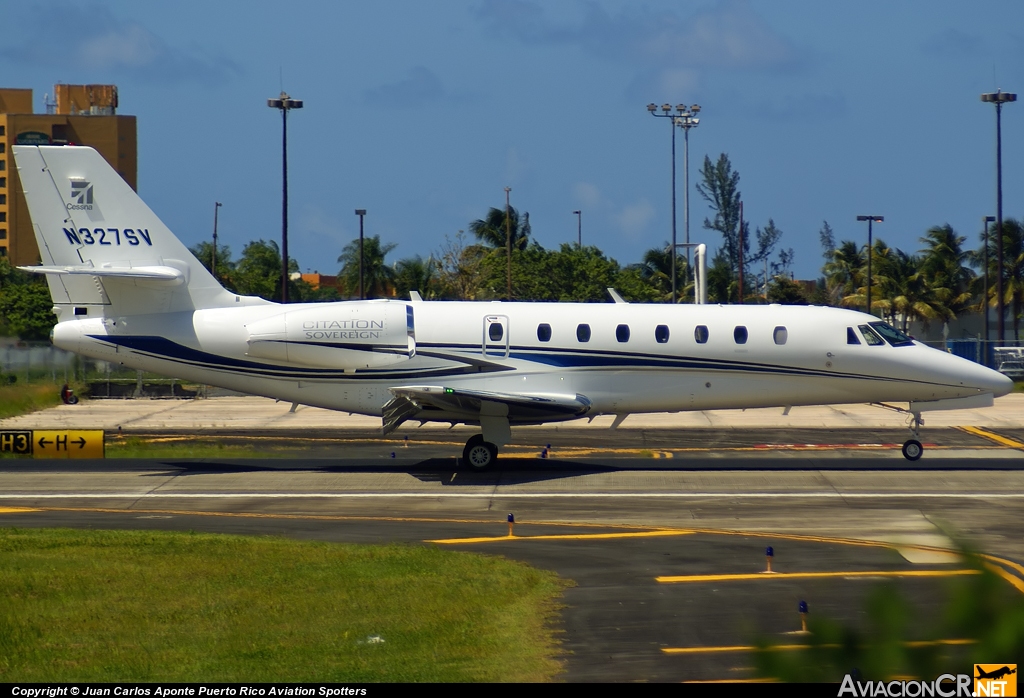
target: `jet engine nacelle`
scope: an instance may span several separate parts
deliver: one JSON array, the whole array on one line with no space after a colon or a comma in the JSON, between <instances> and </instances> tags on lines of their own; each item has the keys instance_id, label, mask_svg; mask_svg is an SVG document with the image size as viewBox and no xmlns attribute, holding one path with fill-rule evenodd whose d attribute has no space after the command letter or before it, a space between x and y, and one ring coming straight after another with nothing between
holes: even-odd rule
<instances>
[{"instance_id":1,"label":"jet engine nacelle","mask_svg":"<svg viewBox=\"0 0 1024 698\"><path fill-rule=\"evenodd\" d=\"M286 311L279 315L248 324L248 356L318 367L348 370L382 367L407 361L416 355L412 307L403 303L383 301L332 303Z\"/></svg>"}]
</instances>

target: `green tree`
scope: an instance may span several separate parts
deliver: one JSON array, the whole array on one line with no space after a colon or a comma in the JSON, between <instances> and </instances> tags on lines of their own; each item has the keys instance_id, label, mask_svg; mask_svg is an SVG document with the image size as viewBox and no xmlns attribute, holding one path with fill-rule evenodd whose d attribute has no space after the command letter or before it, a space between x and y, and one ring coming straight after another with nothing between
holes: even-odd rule
<instances>
[{"instance_id":1,"label":"green tree","mask_svg":"<svg viewBox=\"0 0 1024 698\"><path fill-rule=\"evenodd\" d=\"M968 266L970 254L962 248L966 238L958 235L950 225L932 226L921 240L925 245L922 255L921 271L935 295L954 316L969 308L973 294L971 289L974 273Z\"/></svg>"},{"instance_id":2,"label":"green tree","mask_svg":"<svg viewBox=\"0 0 1024 698\"><path fill-rule=\"evenodd\" d=\"M832 252L831 257L823 269L826 281L826 288L830 305L854 305L845 301L847 298L855 296L858 288L863 284L863 270L866 264L866 256L856 242L844 240ZM860 299L860 304L865 303L864 299Z\"/></svg>"},{"instance_id":3,"label":"green tree","mask_svg":"<svg viewBox=\"0 0 1024 698\"><path fill-rule=\"evenodd\" d=\"M396 295L400 298L411 298L410 291L416 291L426 300L438 298L439 284L437 272L437 265L431 256L425 261L418 255L398 261L395 267L395 273L394 282L396 290Z\"/></svg>"},{"instance_id":4,"label":"green tree","mask_svg":"<svg viewBox=\"0 0 1024 698\"><path fill-rule=\"evenodd\" d=\"M216 264L215 269L211 269L213 254L213 246L211 242L203 241L188 249L206 269L211 272L222 286L231 291L238 293L233 277L236 265L232 258L230 247L225 245L218 245L216 251Z\"/></svg>"},{"instance_id":5,"label":"green tree","mask_svg":"<svg viewBox=\"0 0 1024 698\"><path fill-rule=\"evenodd\" d=\"M989 267L989 289L988 304L989 308L996 308L998 304L998 244L1003 245L1003 292L1004 306L1010 309L1015 339L1019 341L1021 316L1024 309L1024 227L1019 220L1011 219L1004 219L1003 224L1002 235L998 235L997 231L990 229L988 257ZM972 253L969 258L977 266L983 266L984 254L984 247L979 251Z\"/></svg>"},{"instance_id":6,"label":"green tree","mask_svg":"<svg viewBox=\"0 0 1024 698\"><path fill-rule=\"evenodd\" d=\"M453 239L447 235L436 257L438 261L439 297L461 300L476 300L482 286L483 261L489 252L480 245L467 245L464 231L460 230Z\"/></svg>"},{"instance_id":7,"label":"green tree","mask_svg":"<svg viewBox=\"0 0 1024 698\"><path fill-rule=\"evenodd\" d=\"M672 283L670 243L666 241L663 247L649 248L644 254L642 262L637 266L641 276L657 294L657 300L664 302L671 302ZM686 280L689 276L686 257L677 253L676 258L676 278L677 302L685 302L692 298L693 284L688 284Z\"/></svg>"},{"instance_id":8,"label":"green tree","mask_svg":"<svg viewBox=\"0 0 1024 698\"><path fill-rule=\"evenodd\" d=\"M772 277L768 285L767 296L768 302L786 305L808 305L808 299L801 285L784 274L780 274Z\"/></svg>"},{"instance_id":9,"label":"green tree","mask_svg":"<svg viewBox=\"0 0 1024 698\"><path fill-rule=\"evenodd\" d=\"M508 245L508 237L511 236L511 245L513 250L524 250L528 243L531 231L529 219L529 213L524 213L521 219L518 211L513 207L509 207L507 219L505 208L490 208L486 217L482 219L478 219L470 223L469 228L473 235L485 245L497 249L505 250Z\"/></svg>"},{"instance_id":10,"label":"green tree","mask_svg":"<svg viewBox=\"0 0 1024 698\"><path fill-rule=\"evenodd\" d=\"M397 243L382 244L379 235L365 237L363 243L363 282L364 294L367 299L387 296L394 287L396 276L395 269L386 263L386 256L397 247ZM343 266L338 274L344 290L349 297L357 296L359 289L359 239L357 238L345 246L337 260Z\"/></svg>"},{"instance_id":11,"label":"green tree","mask_svg":"<svg viewBox=\"0 0 1024 698\"><path fill-rule=\"evenodd\" d=\"M259 239L246 244L232 274L232 280L237 293L245 295L258 296L271 301L279 301L281 297L281 272L282 264L281 255L276 242ZM299 285L291 276L299 271L297 259L289 258L289 299L301 299Z\"/></svg>"},{"instance_id":12,"label":"green tree","mask_svg":"<svg viewBox=\"0 0 1024 698\"><path fill-rule=\"evenodd\" d=\"M0 334L18 337L23 340L42 340L47 338L52 328L56 322L56 318L52 311L53 303L45 278L12 268L7 258L0 258Z\"/></svg>"}]
</instances>

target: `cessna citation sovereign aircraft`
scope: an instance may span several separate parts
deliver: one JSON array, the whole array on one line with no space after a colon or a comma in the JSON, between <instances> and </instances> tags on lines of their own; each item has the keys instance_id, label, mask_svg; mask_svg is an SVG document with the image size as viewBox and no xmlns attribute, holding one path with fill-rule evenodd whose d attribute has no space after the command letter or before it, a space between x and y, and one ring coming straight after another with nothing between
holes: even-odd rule
<instances>
[{"instance_id":1,"label":"cessna citation sovereign aircraft","mask_svg":"<svg viewBox=\"0 0 1024 698\"><path fill-rule=\"evenodd\" d=\"M498 448L511 442L511 426L614 414L613 428L633 413L847 403L906 403L913 435L902 447L906 458L916 461L923 451L917 436L922 411L984 406L1011 390L1012 381L993 370L918 343L869 314L825 307L483 302L438 302L382 300L282 305L226 291L94 149L71 146L13 146L43 264L22 269L46 275L58 319L51 338L56 346L101 360L225 388L330 409L381 416L385 435L407 420L478 424L482 431L468 440L463 455L468 466L483 470L494 463Z\"/></svg>"}]
</instances>

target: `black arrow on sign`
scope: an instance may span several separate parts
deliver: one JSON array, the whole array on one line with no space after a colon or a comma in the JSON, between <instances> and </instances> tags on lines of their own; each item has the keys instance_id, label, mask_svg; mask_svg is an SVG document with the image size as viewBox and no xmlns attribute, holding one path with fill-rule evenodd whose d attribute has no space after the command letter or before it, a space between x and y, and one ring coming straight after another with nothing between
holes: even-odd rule
<instances>
[{"instance_id":1,"label":"black arrow on sign","mask_svg":"<svg viewBox=\"0 0 1024 698\"><path fill-rule=\"evenodd\" d=\"M47 444L52 443L54 442L45 440L45 437L41 437L39 441L40 448L41 447L43 447Z\"/></svg>"},{"instance_id":2,"label":"black arrow on sign","mask_svg":"<svg viewBox=\"0 0 1024 698\"><path fill-rule=\"evenodd\" d=\"M78 444L80 449L84 448L86 441L83 437L78 437L80 438L76 441L71 442L73 443L77 443Z\"/></svg>"}]
</instances>

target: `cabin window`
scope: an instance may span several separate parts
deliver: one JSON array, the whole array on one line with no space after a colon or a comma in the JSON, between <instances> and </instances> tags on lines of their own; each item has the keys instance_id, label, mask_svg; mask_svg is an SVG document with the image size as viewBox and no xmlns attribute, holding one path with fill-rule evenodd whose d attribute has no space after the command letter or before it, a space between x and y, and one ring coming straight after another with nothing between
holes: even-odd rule
<instances>
[{"instance_id":1,"label":"cabin window","mask_svg":"<svg viewBox=\"0 0 1024 698\"><path fill-rule=\"evenodd\" d=\"M883 345L884 341L867 325L858 325L859 329L864 338L866 343L870 346L876 346Z\"/></svg>"},{"instance_id":2,"label":"cabin window","mask_svg":"<svg viewBox=\"0 0 1024 698\"><path fill-rule=\"evenodd\" d=\"M694 336L695 340L698 344L702 344L707 343L709 336L709 332L706 326L701 325L696 327L694 331Z\"/></svg>"},{"instance_id":3,"label":"cabin window","mask_svg":"<svg viewBox=\"0 0 1024 698\"><path fill-rule=\"evenodd\" d=\"M655 329L655 338L658 343L667 343L669 339L670 333L668 325L658 325Z\"/></svg>"},{"instance_id":4,"label":"cabin window","mask_svg":"<svg viewBox=\"0 0 1024 698\"><path fill-rule=\"evenodd\" d=\"M491 324L488 329L488 335L491 341L500 341L503 337L503 327L501 323L496 322Z\"/></svg>"},{"instance_id":5,"label":"cabin window","mask_svg":"<svg viewBox=\"0 0 1024 698\"><path fill-rule=\"evenodd\" d=\"M746 327L740 326L736 326L734 329L734 341L738 344L746 344L748 337L748 332Z\"/></svg>"},{"instance_id":6,"label":"cabin window","mask_svg":"<svg viewBox=\"0 0 1024 698\"><path fill-rule=\"evenodd\" d=\"M587 324L579 324L576 331L576 335L579 342L588 342L591 337L591 327Z\"/></svg>"},{"instance_id":7,"label":"cabin window","mask_svg":"<svg viewBox=\"0 0 1024 698\"><path fill-rule=\"evenodd\" d=\"M787 327L779 326L774 329L773 336L775 344L780 345L785 345L788 339L788 332Z\"/></svg>"},{"instance_id":8,"label":"cabin window","mask_svg":"<svg viewBox=\"0 0 1024 698\"><path fill-rule=\"evenodd\" d=\"M546 342L550 341L552 333L551 326L548 324L544 323L538 325L537 332L537 336L538 340L542 342Z\"/></svg>"},{"instance_id":9,"label":"cabin window","mask_svg":"<svg viewBox=\"0 0 1024 698\"><path fill-rule=\"evenodd\" d=\"M621 324L616 327L616 338L618 342L623 343L628 342L630 337L630 332L629 325Z\"/></svg>"},{"instance_id":10,"label":"cabin window","mask_svg":"<svg viewBox=\"0 0 1024 698\"><path fill-rule=\"evenodd\" d=\"M860 345L861 343L853 327L847 327L847 341L848 345Z\"/></svg>"},{"instance_id":11,"label":"cabin window","mask_svg":"<svg viewBox=\"0 0 1024 698\"><path fill-rule=\"evenodd\" d=\"M899 330L884 322L873 322L870 326L889 343L893 346L908 346L913 345L913 339L908 336Z\"/></svg>"}]
</instances>

